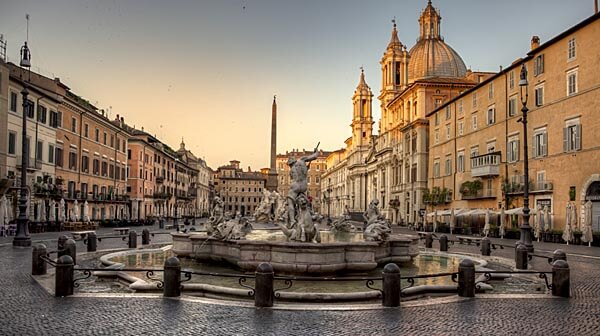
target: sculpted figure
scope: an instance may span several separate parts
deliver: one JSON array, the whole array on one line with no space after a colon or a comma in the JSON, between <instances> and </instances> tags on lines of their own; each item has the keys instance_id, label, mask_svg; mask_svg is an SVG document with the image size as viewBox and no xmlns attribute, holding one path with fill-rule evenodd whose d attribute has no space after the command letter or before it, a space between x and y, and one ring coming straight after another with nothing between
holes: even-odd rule
<instances>
[{"instance_id":1,"label":"sculpted figure","mask_svg":"<svg viewBox=\"0 0 600 336\"><path fill-rule=\"evenodd\" d=\"M315 148L313 154L299 158L291 157L288 160L288 165L290 168L290 173L291 183L287 201L288 205L288 226L291 227L295 226L296 218L295 202L297 197L301 194L306 195L307 187L307 182L308 164L319 156L318 148Z\"/></svg>"},{"instance_id":2,"label":"sculpted figure","mask_svg":"<svg viewBox=\"0 0 600 336\"><path fill-rule=\"evenodd\" d=\"M281 229L288 238L288 240L306 242L312 242L317 243L321 242L320 233L317 226L313 220L313 214L309 206L309 202L305 194L301 194L296 198L297 212L297 220L295 225L290 228L280 224Z\"/></svg>"},{"instance_id":3,"label":"sculpted figure","mask_svg":"<svg viewBox=\"0 0 600 336\"><path fill-rule=\"evenodd\" d=\"M364 239L367 241L381 241L386 240L391 232L391 230L388 225L385 224L385 222L377 222L367 226L364 233Z\"/></svg>"},{"instance_id":4,"label":"sculpted figure","mask_svg":"<svg viewBox=\"0 0 600 336\"><path fill-rule=\"evenodd\" d=\"M217 195L214 199L214 205L208 222L206 228L206 230L209 235L213 234L216 230L218 225L223 222L224 218L224 211L223 202Z\"/></svg>"},{"instance_id":5,"label":"sculpted figure","mask_svg":"<svg viewBox=\"0 0 600 336\"><path fill-rule=\"evenodd\" d=\"M331 230L335 232L351 232L355 230L355 227L349 222L351 218L348 207L346 205L345 210L345 212L342 217L337 219L332 222L332 226Z\"/></svg>"},{"instance_id":6,"label":"sculpted figure","mask_svg":"<svg viewBox=\"0 0 600 336\"><path fill-rule=\"evenodd\" d=\"M376 221L384 219L383 216L382 217L378 208L379 201L377 199L373 199L369 204L368 209L364 212L363 216L367 223L367 226L376 222Z\"/></svg>"}]
</instances>

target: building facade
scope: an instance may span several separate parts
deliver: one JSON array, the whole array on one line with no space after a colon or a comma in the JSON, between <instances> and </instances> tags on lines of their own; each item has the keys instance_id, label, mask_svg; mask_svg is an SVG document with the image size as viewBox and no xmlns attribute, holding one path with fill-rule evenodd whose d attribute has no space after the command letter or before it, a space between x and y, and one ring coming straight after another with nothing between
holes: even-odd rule
<instances>
[{"instance_id":1,"label":"building facade","mask_svg":"<svg viewBox=\"0 0 600 336\"><path fill-rule=\"evenodd\" d=\"M327 194L322 194L321 189L321 176L326 170L327 165L326 161L328 156L331 152L320 150L317 158L310 162L308 171L307 182L307 195L311 201L314 211L324 213L323 202L327 202L324 197ZM285 197L288 195L291 181L290 178L290 167L287 162L291 158L299 159L312 154L312 152L303 150L301 151L295 149L284 154L278 154L276 158L276 164L278 180L278 186L277 190L279 194Z\"/></svg>"},{"instance_id":2,"label":"building facade","mask_svg":"<svg viewBox=\"0 0 600 336\"><path fill-rule=\"evenodd\" d=\"M378 199L382 211L392 223L421 221L425 206L421 198L427 189L428 155L429 135L427 113L492 74L487 73L474 73L467 70L460 56L444 40L440 34L441 16L429 1L419 18L420 32L417 42L410 50L399 40L395 21L390 40L381 59L382 88L378 97L381 110L381 118L378 124L378 134L374 136L372 112L372 93L365 81L363 72L353 98L352 137L346 140L345 155L335 154L338 158L331 159L338 164L329 168L323 178L328 180L331 173L346 177L343 210L345 206L354 211L364 211L371 200ZM345 169L346 173L340 173L340 169Z\"/></svg>"},{"instance_id":3,"label":"building facade","mask_svg":"<svg viewBox=\"0 0 600 336\"><path fill-rule=\"evenodd\" d=\"M251 216L259 205L263 198L263 191L266 187L269 169L264 173L251 171L249 167L245 173L239 166L240 162L236 160L232 160L229 165L225 165L218 168L214 173L214 185L216 196L220 197L224 205L224 210L232 215L240 214L243 216Z\"/></svg>"},{"instance_id":4,"label":"building facade","mask_svg":"<svg viewBox=\"0 0 600 336\"><path fill-rule=\"evenodd\" d=\"M547 207L552 215L551 228L562 229L565 224L567 202L574 202L580 212L579 221L583 219L583 204L589 200L593 202L592 229L600 232L600 169L598 163L600 156L600 109L597 103L600 99L600 78L597 73L600 68L600 48L595 42L600 33L600 16L596 14L541 45L537 37L532 38L531 49L526 55L495 75L440 106L428 115L431 142L429 164L429 185L431 190L445 195L442 201L433 202L436 209L461 208L474 208L509 209L523 206L523 175L524 131L522 122L521 101L524 97L519 86L520 71L523 64L528 71L527 81L528 132L530 209Z\"/></svg>"}]
</instances>

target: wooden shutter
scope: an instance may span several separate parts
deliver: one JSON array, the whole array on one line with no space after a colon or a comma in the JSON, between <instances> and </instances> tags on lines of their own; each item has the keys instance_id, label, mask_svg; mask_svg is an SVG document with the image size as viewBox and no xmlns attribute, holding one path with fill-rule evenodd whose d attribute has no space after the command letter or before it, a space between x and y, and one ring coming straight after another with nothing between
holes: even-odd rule
<instances>
[{"instance_id":1,"label":"wooden shutter","mask_svg":"<svg viewBox=\"0 0 600 336\"><path fill-rule=\"evenodd\" d=\"M542 156L547 156L547 146L548 142L547 139L548 135L547 133L543 133L542 140L543 141L542 146Z\"/></svg>"},{"instance_id":2,"label":"wooden shutter","mask_svg":"<svg viewBox=\"0 0 600 336\"><path fill-rule=\"evenodd\" d=\"M581 124L577 124L575 128L575 150L581 150L582 146L581 145Z\"/></svg>"},{"instance_id":3,"label":"wooden shutter","mask_svg":"<svg viewBox=\"0 0 600 336\"><path fill-rule=\"evenodd\" d=\"M532 157L534 157L534 158L538 156L537 154L538 150L537 149L537 144L538 146L536 139L537 136L535 135L533 136L532 147Z\"/></svg>"},{"instance_id":4,"label":"wooden shutter","mask_svg":"<svg viewBox=\"0 0 600 336\"><path fill-rule=\"evenodd\" d=\"M565 152L569 151L568 140L568 127L564 128L563 129L563 151Z\"/></svg>"}]
</instances>

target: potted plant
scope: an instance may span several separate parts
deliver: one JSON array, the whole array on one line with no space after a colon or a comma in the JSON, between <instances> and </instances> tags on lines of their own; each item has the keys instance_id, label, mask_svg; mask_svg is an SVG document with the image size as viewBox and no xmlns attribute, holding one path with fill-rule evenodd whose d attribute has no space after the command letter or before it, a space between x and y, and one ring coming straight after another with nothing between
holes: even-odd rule
<instances>
[{"instance_id":1,"label":"potted plant","mask_svg":"<svg viewBox=\"0 0 600 336\"><path fill-rule=\"evenodd\" d=\"M555 230L557 229L551 231L552 237L552 242L557 243L563 243L562 234L563 234L563 230Z\"/></svg>"}]
</instances>

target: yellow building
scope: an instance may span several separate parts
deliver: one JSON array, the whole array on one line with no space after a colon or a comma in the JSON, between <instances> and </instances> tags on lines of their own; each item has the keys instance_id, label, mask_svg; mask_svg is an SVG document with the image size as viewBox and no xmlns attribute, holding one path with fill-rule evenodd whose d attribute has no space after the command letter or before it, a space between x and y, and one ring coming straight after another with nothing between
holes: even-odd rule
<instances>
[{"instance_id":1,"label":"yellow building","mask_svg":"<svg viewBox=\"0 0 600 336\"><path fill-rule=\"evenodd\" d=\"M218 168L214 174L214 185L216 196L220 197L224 205L224 210L232 215L240 214L244 216L252 215L262 200L263 190L265 188L269 170L262 172L253 172L248 166L248 171L244 172L239 166L240 162L236 160L232 160L229 165L225 165Z\"/></svg>"},{"instance_id":2,"label":"yellow building","mask_svg":"<svg viewBox=\"0 0 600 336\"><path fill-rule=\"evenodd\" d=\"M523 173L524 133L521 108L523 96L520 92L519 77L522 64L528 69L527 86L529 173L530 209L548 207L553 217L551 228L564 228L567 202L575 202L578 210L583 210L583 205L588 199L593 202L593 230L600 231L600 110L598 103L600 99L600 46L596 43L600 32L600 15L596 14L540 45L539 37L532 38L530 51L505 69L476 86L451 99L428 114L430 144L429 167L429 189L443 195L436 200L436 209L457 208L515 208L523 206ZM579 211L579 223L584 214Z\"/></svg>"}]
</instances>

